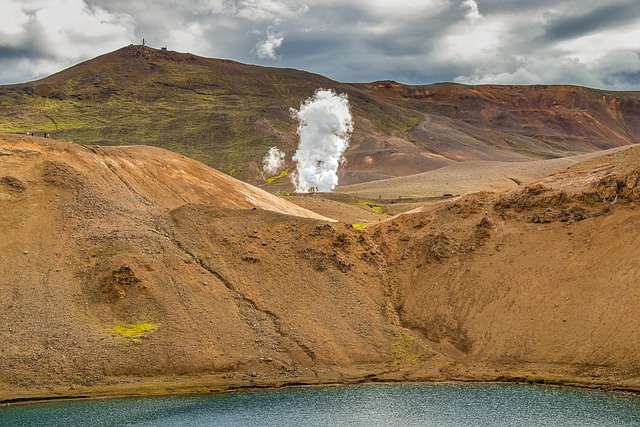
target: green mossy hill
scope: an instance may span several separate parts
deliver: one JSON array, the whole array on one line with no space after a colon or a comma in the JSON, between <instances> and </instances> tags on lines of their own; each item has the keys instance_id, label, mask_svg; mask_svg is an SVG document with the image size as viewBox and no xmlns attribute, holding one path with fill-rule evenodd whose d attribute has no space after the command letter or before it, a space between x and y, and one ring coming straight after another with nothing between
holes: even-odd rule
<instances>
[{"instance_id":1,"label":"green mossy hill","mask_svg":"<svg viewBox=\"0 0 640 427\"><path fill-rule=\"evenodd\" d=\"M289 113L320 88L329 88L348 95L355 126L345 168L349 172L340 183L354 183L424 172L463 160L521 161L557 157L640 143L640 93L604 91L574 86L471 86L447 83L411 86L389 81L354 84L338 83L322 76L292 69L262 67L139 46L131 45L77 65L41 80L18 85L0 86L0 131L48 133L53 137L91 145L155 145L195 159L226 173L254 184L265 183L261 168L262 158L271 146L277 146L288 155L285 167L292 167L291 156L297 147L296 122Z\"/></svg>"},{"instance_id":2,"label":"green mossy hill","mask_svg":"<svg viewBox=\"0 0 640 427\"><path fill-rule=\"evenodd\" d=\"M154 145L191 157L239 178L258 180L261 159L271 146L276 145L292 154L297 144L296 121L291 118L290 108L296 108L319 88L332 88L340 92L348 92L355 115L378 125L380 133L408 131L416 120L398 108L378 103L372 103L363 92L320 76L295 70L268 68L241 64L231 61L199 57L194 55L132 45L80 64L38 81L23 84L0 87L0 131L49 133L54 137L86 144L109 145Z\"/></svg>"}]
</instances>

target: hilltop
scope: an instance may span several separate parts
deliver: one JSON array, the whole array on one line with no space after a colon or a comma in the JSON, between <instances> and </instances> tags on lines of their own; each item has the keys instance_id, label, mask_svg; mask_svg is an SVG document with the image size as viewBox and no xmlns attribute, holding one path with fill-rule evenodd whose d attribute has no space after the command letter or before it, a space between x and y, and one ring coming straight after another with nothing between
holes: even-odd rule
<instances>
[{"instance_id":1,"label":"hilltop","mask_svg":"<svg viewBox=\"0 0 640 427\"><path fill-rule=\"evenodd\" d=\"M638 299L638 203L640 196L640 150L635 146L573 165L559 173L503 193L477 193L431 204L360 230L300 208L188 158L153 147L93 147L36 137L1 135L0 140L0 270L0 400L72 396L219 390L231 387L416 380L496 380L541 382L640 390L639 321L635 304Z\"/></svg>"},{"instance_id":2,"label":"hilltop","mask_svg":"<svg viewBox=\"0 0 640 427\"><path fill-rule=\"evenodd\" d=\"M226 60L199 57L195 55L131 45L80 64L38 81L0 87L0 130L23 133L29 131L50 133L53 137L93 145L151 145L177 152L251 183L264 185L266 177L261 173L261 159L270 147L275 145L287 153L288 167L297 145L296 124L289 112L321 87L348 94L355 122L355 130L340 183L347 184L421 173L467 160L524 161L562 157L638 143L640 131L640 95L636 92L615 92L568 86L469 86L446 83L421 86L408 86L389 81L364 84L339 83L318 75L295 70L253 66ZM276 180L273 189L289 188L286 180Z\"/></svg>"}]
</instances>

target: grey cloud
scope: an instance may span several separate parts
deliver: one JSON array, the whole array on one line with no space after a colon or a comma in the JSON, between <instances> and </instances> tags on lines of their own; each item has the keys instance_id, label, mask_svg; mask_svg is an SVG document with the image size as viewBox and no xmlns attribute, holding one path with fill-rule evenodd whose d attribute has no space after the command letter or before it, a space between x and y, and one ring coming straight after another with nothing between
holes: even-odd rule
<instances>
[{"instance_id":1,"label":"grey cloud","mask_svg":"<svg viewBox=\"0 0 640 427\"><path fill-rule=\"evenodd\" d=\"M611 28L628 23L640 17L640 3L635 1L631 3L610 4L599 7L587 13L576 16L565 16L554 19L547 24L545 38L553 40L564 40L581 36L599 30L607 28Z\"/></svg>"},{"instance_id":2,"label":"grey cloud","mask_svg":"<svg viewBox=\"0 0 640 427\"><path fill-rule=\"evenodd\" d=\"M426 19L422 17L416 17L401 24L396 25L387 32L381 35L376 34L363 36L363 42L372 48L382 53L386 56L390 58L401 56L428 55L434 47L434 42L444 35L448 27L461 20L464 19L464 12L448 9L443 12Z\"/></svg>"},{"instance_id":3,"label":"grey cloud","mask_svg":"<svg viewBox=\"0 0 640 427\"><path fill-rule=\"evenodd\" d=\"M173 0L84 0L89 10L102 9L124 20L124 25L136 42L144 37L150 46L159 47L167 44L170 48L210 57L218 57L262 65L289 67L317 73L339 81L358 82L389 79L411 84L422 84L437 81L548 83L562 82L614 88L638 86L640 66L636 66L637 53L626 51L590 54L588 63L578 61L579 53L562 50L556 42L623 25L640 18L640 3L636 0L617 0L607 3L595 0L477 0L482 19L477 22L465 20L466 10L460 6L463 0L452 0L440 3L440 8L407 14L377 9L374 2L361 0L346 2L330 0L195 0L180 2ZM37 22L33 22L22 38L0 36L0 81L8 81L8 67L39 77L28 64L43 60L62 69L80 60L106 53L101 51L56 58ZM267 38L270 31L285 38L277 49L277 58L267 56L263 59L256 57L256 43ZM468 31L480 40L479 50L488 45L486 55L467 50L464 40ZM65 32L67 40L89 40L91 36L70 28ZM439 50L450 46L451 38L455 39L454 53ZM105 46L104 40L97 38L94 44ZM499 28L501 32L497 37L491 31ZM482 37L488 37L489 43L482 44ZM478 24L477 33L469 26Z\"/></svg>"},{"instance_id":4,"label":"grey cloud","mask_svg":"<svg viewBox=\"0 0 640 427\"><path fill-rule=\"evenodd\" d=\"M343 49L345 42L338 37L334 37L329 34L321 34L314 35L309 34L293 35L289 34L282 46L280 51L284 58L290 59L307 58L327 53L330 55Z\"/></svg>"},{"instance_id":5,"label":"grey cloud","mask_svg":"<svg viewBox=\"0 0 640 427\"><path fill-rule=\"evenodd\" d=\"M598 88L608 88L620 90L632 90L638 86L637 78L640 73L640 56L637 52L619 51L604 56L600 61L588 65L580 62L576 59L558 56L538 56L504 65L493 69L481 70L472 70L472 73L460 75L456 80L461 83L478 84L487 83L510 84L532 84L536 83L553 84L576 84Z\"/></svg>"},{"instance_id":6,"label":"grey cloud","mask_svg":"<svg viewBox=\"0 0 640 427\"><path fill-rule=\"evenodd\" d=\"M534 1L512 0L478 0L480 12L484 14L503 13L511 13L515 12L522 13L530 13L547 9L551 6L556 6L559 2L556 0L538 0Z\"/></svg>"},{"instance_id":7,"label":"grey cloud","mask_svg":"<svg viewBox=\"0 0 640 427\"><path fill-rule=\"evenodd\" d=\"M0 58L3 60L32 59L48 58L45 47L40 45L40 43L36 40L34 40L30 43L23 43L15 46L7 44L0 40Z\"/></svg>"},{"instance_id":8,"label":"grey cloud","mask_svg":"<svg viewBox=\"0 0 640 427\"><path fill-rule=\"evenodd\" d=\"M640 70L635 72L627 72L617 73L612 76L611 81L607 82L610 86L615 87L622 89L636 90L640 85Z\"/></svg>"},{"instance_id":9,"label":"grey cloud","mask_svg":"<svg viewBox=\"0 0 640 427\"><path fill-rule=\"evenodd\" d=\"M169 0L156 0L151 5L144 1L128 0L85 0L85 3L91 7L99 7L110 13L124 13L129 15L134 18L135 28L135 35L140 38L144 37L150 39L157 41L158 45L167 38L171 28L182 27L198 17L193 14L191 9L187 9L180 7L176 7L176 2Z\"/></svg>"},{"instance_id":10,"label":"grey cloud","mask_svg":"<svg viewBox=\"0 0 640 427\"><path fill-rule=\"evenodd\" d=\"M0 32L0 58L5 59L50 59L53 57L49 52L47 40L43 33L41 24L37 20L34 15L31 15L26 23L22 26L22 30L18 36L8 36Z\"/></svg>"},{"instance_id":11,"label":"grey cloud","mask_svg":"<svg viewBox=\"0 0 640 427\"><path fill-rule=\"evenodd\" d=\"M427 39L419 35L397 35L399 36L383 37L377 37L368 41L367 44L373 49L383 53L387 57L391 58L424 54L427 49Z\"/></svg>"}]
</instances>

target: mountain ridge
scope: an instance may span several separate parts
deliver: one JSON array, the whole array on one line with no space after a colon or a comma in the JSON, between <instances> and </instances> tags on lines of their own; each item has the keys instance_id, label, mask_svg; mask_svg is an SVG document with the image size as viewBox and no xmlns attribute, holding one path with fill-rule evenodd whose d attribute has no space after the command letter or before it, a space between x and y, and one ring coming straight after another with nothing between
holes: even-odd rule
<instances>
[{"instance_id":1,"label":"mountain ridge","mask_svg":"<svg viewBox=\"0 0 640 427\"><path fill-rule=\"evenodd\" d=\"M355 128L341 183L353 183L423 172L464 160L492 160L517 161L559 157L637 143L640 126L640 95L636 92L615 92L569 86L534 85L530 86L470 86L448 83L408 87L395 82L339 83L318 75L291 69L269 68L132 45L79 64L36 82L0 87L0 129L15 132L36 131L86 144L113 145L155 145L193 158L231 175L255 184L266 184L260 161L268 149L275 144L287 153L285 168L293 166L291 158L297 146L296 125L289 112L321 87L348 94L355 123Z\"/></svg>"}]
</instances>

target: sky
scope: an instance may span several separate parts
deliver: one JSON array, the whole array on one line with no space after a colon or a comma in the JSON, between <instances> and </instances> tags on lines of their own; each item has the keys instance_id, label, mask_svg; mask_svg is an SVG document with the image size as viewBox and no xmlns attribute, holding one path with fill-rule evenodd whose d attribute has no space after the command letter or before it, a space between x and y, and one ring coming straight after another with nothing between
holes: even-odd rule
<instances>
[{"instance_id":1,"label":"sky","mask_svg":"<svg viewBox=\"0 0 640 427\"><path fill-rule=\"evenodd\" d=\"M171 50L268 66L294 68L320 74L342 82L364 82L392 80L407 84L424 84L445 81L473 84L573 84L605 89L640 90L640 0L352 0L0 0L0 84L26 82L54 73L77 63L131 44L140 44L142 39L151 47L167 46Z\"/></svg>"}]
</instances>

